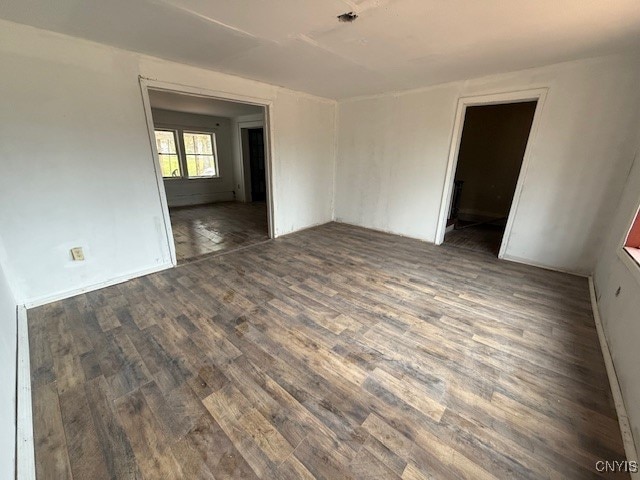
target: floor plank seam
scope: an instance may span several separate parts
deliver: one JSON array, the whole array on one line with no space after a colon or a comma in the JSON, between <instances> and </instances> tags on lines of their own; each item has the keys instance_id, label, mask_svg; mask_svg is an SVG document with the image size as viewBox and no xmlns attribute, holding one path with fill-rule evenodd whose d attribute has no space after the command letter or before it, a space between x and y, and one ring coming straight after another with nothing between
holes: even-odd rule
<instances>
[{"instance_id":1,"label":"floor plank seam","mask_svg":"<svg viewBox=\"0 0 640 480\"><path fill-rule=\"evenodd\" d=\"M205 478L261 478L309 476L319 478L417 478L429 475L444 478L541 478L550 475L571 479L598 478L592 459L603 457L624 458L624 449L606 380L595 328L588 328L589 306L583 279L524 266L484 259L478 254L427 245L417 241L329 224L304 232L189 263L180 267L29 311L33 397L42 404L43 386L53 382L60 403L59 384L99 385L111 408L107 410L88 397L86 409L59 419L43 418L41 406L33 411L39 474L64 479L79 474L92 456L105 455L112 466L128 461L117 445L127 442L143 479L180 473ZM88 415L116 425L120 432L97 446ZM88 446L85 452L73 447L70 432ZM57 459L66 456L72 460L69 476ZM47 445L46 437L60 439Z\"/></svg>"}]
</instances>

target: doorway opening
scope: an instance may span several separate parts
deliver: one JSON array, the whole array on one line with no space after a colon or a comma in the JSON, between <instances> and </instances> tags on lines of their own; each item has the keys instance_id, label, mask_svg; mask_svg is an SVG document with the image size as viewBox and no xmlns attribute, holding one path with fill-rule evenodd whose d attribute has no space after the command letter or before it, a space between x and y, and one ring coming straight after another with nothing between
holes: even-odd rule
<instances>
[{"instance_id":1,"label":"doorway opening","mask_svg":"<svg viewBox=\"0 0 640 480\"><path fill-rule=\"evenodd\" d=\"M148 121L161 197L164 201L166 231L174 265L193 261L208 256L224 253L268 240L272 236L269 180L270 176L268 144L268 107L263 105L155 87L143 84L143 98L148 101ZM243 141L246 130L247 142Z\"/></svg>"},{"instance_id":2,"label":"doorway opening","mask_svg":"<svg viewBox=\"0 0 640 480\"><path fill-rule=\"evenodd\" d=\"M538 105L538 98L522 101L475 105L464 105L462 125L452 177L452 186L445 217L446 221L443 239L445 244L502 257L506 243L511 214L516 203L516 193L521 180L524 160Z\"/></svg>"},{"instance_id":3,"label":"doorway opening","mask_svg":"<svg viewBox=\"0 0 640 480\"><path fill-rule=\"evenodd\" d=\"M240 130L241 143L243 162L243 169L245 177L245 202L264 202L266 199L266 173L264 138L264 130L262 126L256 126L256 122L243 122L239 124Z\"/></svg>"}]
</instances>

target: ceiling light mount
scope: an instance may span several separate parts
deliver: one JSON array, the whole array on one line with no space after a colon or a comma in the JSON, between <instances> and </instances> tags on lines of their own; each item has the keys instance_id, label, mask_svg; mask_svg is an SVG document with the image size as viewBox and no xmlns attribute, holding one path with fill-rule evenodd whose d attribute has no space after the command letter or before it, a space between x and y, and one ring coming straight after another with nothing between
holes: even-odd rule
<instances>
[{"instance_id":1,"label":"ceiling light mount","mask_svg":"<svg viewBox=\"0 0 640 480\"><path fill-rule=\"evenodd\" d=\"M342 22L350 23L354 21L358 18L358 15L352 11L337 16L338 20Z\"/></svg>"}]
</instances>

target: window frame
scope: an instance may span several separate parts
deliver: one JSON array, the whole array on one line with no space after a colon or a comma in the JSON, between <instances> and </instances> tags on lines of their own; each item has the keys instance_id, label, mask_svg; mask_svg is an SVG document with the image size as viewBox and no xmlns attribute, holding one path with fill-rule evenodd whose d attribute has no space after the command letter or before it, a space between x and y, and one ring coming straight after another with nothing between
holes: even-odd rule
<instances>
[{"instance_id":1,"label":"window frame","mask_svg":"<svg viewBox=\"0 0 640 480\"><path fill-rule=\"evenodd\" d=\"M624 238L622 247L629 256L633 259L636 264L640 267L640 245L638 246L629 245L629 239L633 232L636 236L640 230L640 207L633 218Z\"/></svg>"},{"instance_id":2,"label":"window frame","mask_svg":"<svg viewBox=\"0 0 640 480\"><path fill-rule=\"evenodd\" d=\"M208 131L200 129L182 128L180 131L180 140L184 153L184 164L185 178L195 180L202 179L220 178L220 174L217 150L217 140L215 131ZM187 155L200 155L198 154L187 154L185 145L184 144L184 134L209 135L211 139L213 161L215 166L216 175L192 176L189 175L187 160Z\"/></svg>"},{"instance_id":3,"label":"window frame","mask_svg":"<svg viewBox=\"0 0 640 480\"><path fill-rule=\"evenodd\" d=\"M201 127L193 127L185 125L179 125L159 123L154 123L154 131L170 131L175 132L173 137L177 140L176 147L181 171L181 175L176 177L161 177L165 180L173 181L180 180L208 180L221 178L217 146L217 131L214 129L208 129ZM186 150L184 142L184 134L186 133L210 135L212 140L212 153L215 166L216 175L200 176L189 176ZM159 165L159 157L160 153L156 152L158 156L156 159Z\"/></svg>"},{"instance_id":4,"label":"window frame","mask_svg":"<svg viewBox=\"0 0 640 480\"><path fill-rule=\"evenodd\" d=\"M155 139L155 131L164 132L169 132L173 133L175 148L176 146L176 155L178 158L179 171L180 175L176 176L168 176L166 177L161 173L163 180L176 180L184 178L184 167L181 156L181 151L178 130L174 128L170 127L158 127L154 126L154 141ZM156 150L158 156L157 161L160 166L160 155L166 155L168 154L163 154Z\"/></svg>"},{"instance_id":5,"label":"window frame","mask_svg":"<svg viewBox=\"0 0 640 480\"><path fill-rule=\"evenodd\" d=\"M618 257L622 262L630 271L640 285L640 254L640 249L633 249L639 251L635 252L630 251L634 247L629 247L626 245L630 234L636 220L640 214L640 197L638 197L635 205L639 205L634 211L632 216L627 220L625 232L619 244L617 251Z\"/></svg>"}]
</instances>

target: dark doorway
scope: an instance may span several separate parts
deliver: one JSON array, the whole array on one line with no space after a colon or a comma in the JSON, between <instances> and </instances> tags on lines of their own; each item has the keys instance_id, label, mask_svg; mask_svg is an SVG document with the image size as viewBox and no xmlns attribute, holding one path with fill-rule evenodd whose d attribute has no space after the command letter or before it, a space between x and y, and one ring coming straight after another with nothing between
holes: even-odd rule
<instances>
[{"instance_id":1,"label":"dark doorway","mask_svg":"<svg viewBox=\"0 0 640 480\"><path fill-rule=\"evenodd\" d=\"M466 107L465 117L454 182L454 189L445 239L445 243L469 249L482 251L497 255L499 251L521 168L532 124L537 101L515 103Z\"/></svg>"},{"instance_id":2,"label":"dark doorway","mask_svg":"<svg viewBox=\"0 0 640 480\"><path fill-rule=\"evenodd\" d=\"M251 201L266 201L266 181L265 162L264 139L263 128L250 128L248 132L249 158L251 186Z\"/></svg>"}]
</instances>

